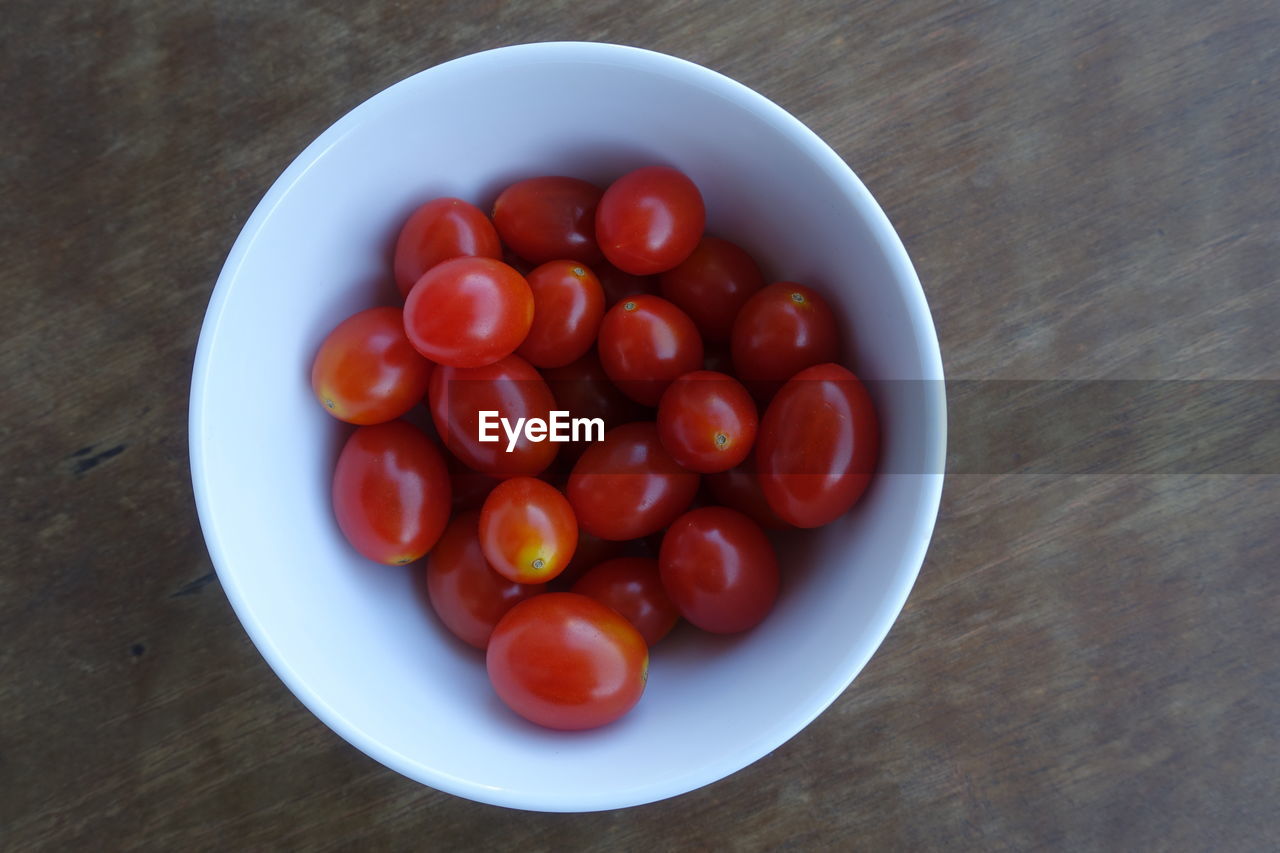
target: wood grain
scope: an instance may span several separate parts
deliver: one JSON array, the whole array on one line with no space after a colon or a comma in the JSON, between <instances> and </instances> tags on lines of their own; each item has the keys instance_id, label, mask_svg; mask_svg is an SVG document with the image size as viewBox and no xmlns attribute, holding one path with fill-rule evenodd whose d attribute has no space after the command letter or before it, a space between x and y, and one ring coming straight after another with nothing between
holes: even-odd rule
<instances>
[{"instance_id":1,"label":"wood grain","mask_svg":"<svg viewBox=\"0 0 1280 853\"><path fill-rule=\"evenodd\" d=\"M1280 97L1280 11L1273 2L1002 2L592 3L56 3L10 0L0 34L3 49L0 364L4 367L0 568L0 846L9 849L655 849L1078 849L1259 850L1280 847L1280 484L1274 388L1241 404L1261 443L1249 467L1219 475L1179 466L1180 428L1162 437L1171 461L1156 473L1071 473L1049 465L989 467L968 457L947 484L935 542L907 607L879 654L833 707L792 741L729 779L670 801L599 815L538 815L486 807L415 785L366 758L318 723L268 670L234 617L211 569L194 514L186 458L186 408L192 356L208 294L235 235L276 174L331 121L388 84L439 61L501 44L568 38L638 44L722 70L779 102L825 137L868 184L906 240L933 308L949 377L968 380L1280 380ZM953 400L953 427L1001 436L1017 421L995 396Z\"/></svg>"}]
</instances>

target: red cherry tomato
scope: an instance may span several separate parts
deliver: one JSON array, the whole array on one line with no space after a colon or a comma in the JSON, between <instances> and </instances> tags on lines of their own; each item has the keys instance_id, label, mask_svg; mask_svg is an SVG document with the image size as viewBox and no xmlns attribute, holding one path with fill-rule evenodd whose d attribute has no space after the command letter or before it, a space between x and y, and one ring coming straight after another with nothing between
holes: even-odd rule
<instances>
[{"instance_id":1,"label":"red cherry tomato","mask_svg":"<svg viewBox=\"0 0 1280 853\"><path fill-rule=\"evenodd\" d=\"M529 274L527 281L533 295L534 319L526 337L516 352L535 366L543 368L564 366L581 357L590 350L595 340L604 311L604 297L598 280L592 271L579 262L555 260L543 264Z\"/></svg>"},{"instance_id":2,"label":"red cherry tomato","mask_svg":"<svg viewBox=\"0 0 1280 853\"><path fill-rule=\"evenodd\" d=\"M657 295L659 290L659 280L657 276L636 276L622 271L607 262L603 261L591 267L600 282L604 294L606 311L626 297L645 294Z\"/></svg>"},{"instance_id":3,"label":"red cherry tomato","mask_svg":"<svg viewBox=\"0 0 1280 853\"><path fill-rule=\"evenodd\" d=\"M761 489L753 458L749 458L741 464L731 469L706 476L705 482L712 497L716 503L736 510L748 516L763 528L781 530L791 526L781 519L768 504Z\"/></svg>"},{"instance_id":4,"label":"red cherry tomato","mask_svg":"<svg viewBox=\"0 0 1280 853\"><path fill-rule=\"evenodd\" d=\"M649 422L637 422L618 427L607 433L603 442L591 445L580 458L569 478L566 494L581 526L595 536L614 541L634 539L654 533L667 526L688 507L698 489L700 476L680 467L661 446L655 424Z\"/></svg>"},{"instance_id":5,"label":"red cherry tomato","mask_svg":"<svg viewBox=\"0 0 1280 853\"><path fill-rule=\"evenodd\" d=\"M680 614L700 628L715 633L734 633L746 630L760 623L773 607L779 588L778 564L771 544L758 525L737 511L722 507L705 507L687 513L674 522L664 537L659 558L660 573L663 585Z\"/></svg>"},{"instance_id":6,"label":"red cherry tomato","mask_svg":"<svg viewBox=\"0 0 1280 853\"><path fill-rule=\"evenodd\" d=\"M685 313L667 300L654 296L643 295L628 298L608 310L600 327L598 350L601 363L611 380L627 395L644 405L655 406L670 383L681 375L701 368L703 357L702 341L693 323Z\"/></svg>"},{"instance_id":7,"label":"red cherry tomato","mask_svg":"<svg viewBox=\"0 0 1280 853\"><path fill-rule=\"evenodd\" d=\"M488 675L497 695L515 712L531 722L554 729L575 730L594 728L619 719L641 699L647 678L648 650L639 632L623 617L609 607L578 593L550 593L539 595L515 605L493 630L486 656Z\"/></svg>"},{"instance_id":8,"label":"red cherry tomato","mask_svg":"<svg viewBox=\"0 0 1280 853\"><path fill-rule=\"evenodd\" d=\"M427 583L429 600L436 614L451 632L468 644L480 649L486 649L495 624L517 603L545 591L542 584L519 584L505 578L493 570L484 558L479 539L479 512L471 511L454 517L431 552L427 564Z\"/></svg>"},{"instance_id":9,"label":"red cherry tomato","mask_svg":"<svg viewBox=\"0 0 1280 853\"><path fill-rule=\"evenodd\" d=\"M657 415L657 427L663 446L681 466L702 473L724 471L741 463L749 454L755 440L758 420L755 404L747 390L736 380L725 374L699 370L684 375L672 382L661 398Z\"/></svg>"},{"instance_id":10,"label":"red cherry tomato","mask_svg":"<svg viewBox=\"0 0 1280 853\"><path fill-rule=\"evenodd\" d=\"M794 376L778 392L762 418L756 452L761 488L770 506L786 522L805 529L825 525L847 511L865 491L879 457L879 423L868 391L853 373L840 365L828 363L807 368Z\"/></svg>"},{"instance_id":11,"label":"red cherry tomato","mask_svg":"<svg viewBox=\"0 0 1280 853\"><path fill-rule=\"evenodd\" d=\"M788 379L806 367L838 360L840 343L835 317L825 300L813 290L792 282L779 282L768 286L751 297L739 312L733 327L731 349L737 377L761 399L767 399Z\"/></svg>"},{"instance_id":12,"label":"red cherry tomato","mask_svg":"<svg viewBox=\"0 0 1280 853\"><path fill-rule=\"evenodd\" d=\"M404 311L405 331L415 348L432 361L456 367L478 367L492 363L512 353L524 340L533 321L534 305L532 293L526 280L510 266L490 258L457 258L435 265L419 279L408 296Z\"/></svg>"},{"instance_id":13,"label":"red cherry tomato","mask_svg":"<svg viewBox=\"0 0 1280 853\"><path fill-rule=\"evenodd\" d=\"M640 557L624 557L604 562L591 569L573 586L572 591L585 595L611 607L623 616L640 632L649 648L667 635L677 622L679 614L667 594L660 579L657 560Z\"/></svg>"},{"instance_id":14,"label":"red cherry tomato","mask_svg":"<svg viewBox=\"0 0 1280 853\"><path fill-rule=\"evenodd\" d=\"M358 427L347 440L339 456L333 478L332 499L339 528L356 550L371 560L391 565L402 565L421 558L436 542L450 516L451 489L445 461L434 442L418 429L400 420L382 424Z\"/></svg>"},{"instance_id":15,"label":"red cherry tomato","mask_svg":"<svg viewBox=\"0 0 1280 853\"><path fill-rule=\"evenodd\" d=\"M574 512L564 495L552 485L532 477L516 477L500 483L485 500L480 517L480 538L485 557L496 572L517 583L542 583L560 574L570 562L577 544L578 528Z\"/></svg>"},{"instance_id":16,"label":"red cherry tomato","mask_svg":"<svg viewBox=\"0 0 1280 853\"><path fill-rule=\"evenodd\" d=\"M662 274L660 281L661 294L690 315L705 341L727 343L730 339L734 321L739 311L752 295L764 287L764 279L759 267L748 253L733 242L705 235L692 254L676 267Z\"/></svg>"},{"instance_id":17,"label":"red cherry tomato","mask_svg":"<svg viewBox=\"0 0 1280 853\"><path fill-rule=\"evenodd\" d=\"M379 307L360 312L344 320L325 338L314 361L311 376L312 387L318 401L334 417L353 424L368 425L385 422L403 416L425 396L433 365L415 350L405 335L401 309L392 307Z\"/></svg>"},{"instance_id":18,"label":"red cherry tomato","mask_svg":"<svg viewBox=\"0 0 1280 853\"><path fill-rule=\"evenodd\" d=\"M592 264L602 258L595 237L595 213L602 191L591 183L571 177L547 176L523 180L511 185L498 196L493 208L493 222L503 242L519 256L536 265L559 259L568 259Z\"/></svg>"},{"instance_id":19,"label":"red cherry tomato","mask_svg":"<svg viewBox=\"0 0 1280 853\"><path fill-rule=\"evenodd\" d=\"M701 195L693 182L678 170L663 166L652 166L635 170L619 178L605 190L596 212L596 235L601 250L609 261L623 271L636 275L650 275L674 268L691 254L702 236L705 220L705 209Z\"/></svg>"},{"instance_id":20,"label":"red cherry tomato","mask_svg":"<svg viewBox=\"0 0 1280 853\"><path fill-rule=\"evenodd\" d=\"M456 257L481 257L497 259L501 257L501 248L497 231L481 210L458 198L439 198L422 205L410 217L399 234L394 254L394 277L401 294L406 297L423 273L442 262Z\"/></svg>"},{"instance_id":21,"label":"red cherry tomato","mask_svg":"<svg viewBox=\"0 0 1280 853\"><path fill-rule=\"evenodd\" d=\"M515 429L518 422L536 418L546 422L556 404L549 388L535 369L518 356L512 355L496 363L476 368L458 368L441 365L434 370L429 387L429 403L433 421L446 447L468 467L494 477L533 476L549 467L561 444L548 441L532 441L521 428L513 450L507 453L508 437L500 423L489 430L489 436L497 436L497 441L481 442L479 438L481 411L495 412ZM497 423L491 415L489 424Z\"/></svg>"}]
</instances>

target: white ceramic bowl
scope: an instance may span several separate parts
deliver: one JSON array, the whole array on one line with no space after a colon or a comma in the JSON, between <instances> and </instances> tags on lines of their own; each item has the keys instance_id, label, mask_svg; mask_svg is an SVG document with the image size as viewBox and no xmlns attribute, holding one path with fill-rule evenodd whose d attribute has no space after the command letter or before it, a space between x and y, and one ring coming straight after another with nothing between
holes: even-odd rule
<instances>
[{"instance_id":1,"label":"white ceramic bowl","mask_svg":"<svg viewBox=\"0 0 1280 853\"><path fill-rule=\"evenodd\" d=\"M487 803L544 811L587 811L645 803L699 788L751 763L792 737L840 695L878 647L905 602L928 546L940 498L945 437L941 358L926 301L903 246L872 196L836 154L793 116L748 88L700 66L653 52L604 44L546 43L496 49L432 67L377 94L330 127L288 167L259 204L236 241L212 295L196 355L190 414L191 465L200 521L223 588L259 651L300 700L343 738L392 769L435 788ZM388 259L397 228L417 204L442 194L466 198L485 208L509 181L539 174L571 174L604 183L633 167L670 163L693 177L706 199L709 230L750 247L770 276L807 282L826 293L841 316L848 357L871 380L919 380L875 386L885 441L884 471L852 514L784 545L784 586L777 608L759 628L731 639L682 630L654 649L647 692L635 710L614 725L583 733L558 733L526 724L502 706L488 684L481 654L454 640L429 612L418 570L384 567L364 561L346 544L334 522L328 497L332 465L347 430L318 408L311 395L308 370L319 343L335 324L358 309L395 300Z\"/></svg>"}]
</instances>

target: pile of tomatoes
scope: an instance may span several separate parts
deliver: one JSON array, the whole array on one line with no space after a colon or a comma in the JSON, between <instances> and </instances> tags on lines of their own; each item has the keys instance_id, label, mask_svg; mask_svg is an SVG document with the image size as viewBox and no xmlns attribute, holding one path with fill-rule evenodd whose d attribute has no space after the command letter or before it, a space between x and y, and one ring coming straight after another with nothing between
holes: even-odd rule
<instances>
[{"instance_id":1,"label":"pile of tomatoes","mask_svg":"<svg viewBox=\"0 0 1280 853\"><path fill-rule=\"evenodd\" d=\"M536 723L559 729L585 729L614 721L637 703L647 682L648 652L682 618L706 632L747 631L767 617L779 593L779 564L765 529L823 526L859 500L877 464L880 429L867 389L839 363L837 320L819 292L795 282L768 283L747 250L704 232L705 206L696 184L676 169L654 165L625 174L604 190L581 179L553 176L520 180L498 195L490 216L462 199L440 198L420 206L404 225L395 247L394 276L405 303L362 311L337 326L320 346L311 375L316 398L329 414L357 426L344 445L334 471L332 499L338 525L355 550L373 561L400 566L424 558L431 607L451 633L484 652L491 685L511 710ZM604 424L568 443L547 440L547 426L556 410ZM506 419L496 440L481 440L482 416ZM415 415L424 401L431 421Z\"/></svg>"}]
</instances>

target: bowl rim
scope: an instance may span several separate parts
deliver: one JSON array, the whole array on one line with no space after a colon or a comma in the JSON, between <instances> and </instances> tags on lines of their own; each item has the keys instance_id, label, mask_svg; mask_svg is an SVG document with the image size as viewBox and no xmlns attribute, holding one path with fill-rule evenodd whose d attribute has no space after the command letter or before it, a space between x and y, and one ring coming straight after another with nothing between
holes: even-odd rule
<instances>
[{"instance_id":1,"label":"bowl rim","mask_svg":"<svg viewBox=\"0 0 1280 853\"><path fill-rule=\"evenodd\" d=\"M925 294L899 235L874 197L844 160L803 122L763 95L729 77L688 60L643 48L599 42L553 41L511 45L469 54L421 70L373 94L333 123L295 157L262 197L236 238L214 286L200 332L193 367L188 422L191 477L199 520L214 569L239 621L266 662L298 700L336 734L378 762L415 781L460 797L503 807L546 812L583 812L637 806L686 793L717 781L745 768L791 739L831 705L848 687L881 645L902 610L924 561L938 514L944 475L947 424L943 367L936 332ZM926 390L926 435L932 435L920 475L922 497L905 532L912 547L904 562L910 569L898 573L868 635L876 640L853 648L824 693L782 727L715 762L638 787L610 789L570 803L533 792L497 788L443 772L390 748L348 720L309 687L270 640L229 567L209 496L205 441L206 386L214 340L235 281L266 220L289 191L321 157L390 94L448 70L514 61L600 61L664 73L706 88L755 113L792 139L841 189L866 220L874 240L904 287L909 321L919 341Z\"/></svg>"}]
</instances>

